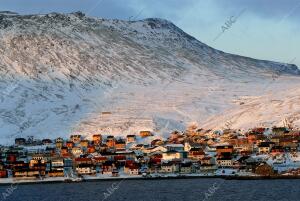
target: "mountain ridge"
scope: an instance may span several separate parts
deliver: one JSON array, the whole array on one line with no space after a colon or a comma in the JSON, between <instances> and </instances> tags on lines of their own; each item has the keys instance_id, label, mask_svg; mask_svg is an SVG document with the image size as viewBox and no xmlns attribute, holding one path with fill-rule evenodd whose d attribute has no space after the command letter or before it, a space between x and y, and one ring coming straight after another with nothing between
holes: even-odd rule
<instances>
[{"instance_id":1,"label":"mountain ridge","mask_svg":"<svg viewBox=\"0 0 300 201\"><path fill-rule=\"evenodd\" d=\"M202 125L208 125L214 128L222 127L225 122L218 122L214 125L206 124L205 120L240 107L234 102L245 96L264 96L278 90L297 88L300 72L296 65L261 60L225 53L210 47L184 32L169 21L155 18L135 21L109 20L87 17L80 12L69 14L52 13L36 15L0 14L0 76L0 88L2 92L0 107L0 123L1 141L5 142L13 137L31 135L42 137L56 137L77 133L89 135L93 133L124 134L135 133L141 130L153 130L163 135L162 130L184 129L187 124L194 121ZM106 112L111 112L111 115L102 115Z\"/></svg>"}]
</instances>

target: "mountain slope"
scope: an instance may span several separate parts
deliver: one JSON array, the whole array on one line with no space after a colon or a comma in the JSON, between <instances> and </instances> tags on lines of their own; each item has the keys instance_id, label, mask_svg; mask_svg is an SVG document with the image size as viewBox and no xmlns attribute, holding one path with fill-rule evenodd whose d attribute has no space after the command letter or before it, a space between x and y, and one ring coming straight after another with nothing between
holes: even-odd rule
<instances>
[{"instance_id":1,"label":"mountain slope","mask_svg":"<svg viewBox=\"0 0 300 201\"><path fill-rule=\"evenodd\" d=\"M98 132L105 134L123 134L134 133L140 130L149 129L162 134L172 129L183 129L191 121L217 128L227 121L225 115L223 120L210 125L205 122L209 118L216 118L228 111L243 109L245 106L235 103L242 97L272 96L272 90L276 91L296 88L299 83L299 69L294 65L253 59L225 53L214 49L196 40L168 21L160 19L147 19L140 21L125 21L90 18L79 12L70 14L27 15L23 16L13 13L0 13L0 87L1 91L0 108L0 120L1 142L5 143L15 137L33 135L39 137L49 137L66 136L73 133L90 134ZM262 121L269 121L270 116L262 117ZM286 97L296 102L292 97Z\"/></svg>"}]
</instances>

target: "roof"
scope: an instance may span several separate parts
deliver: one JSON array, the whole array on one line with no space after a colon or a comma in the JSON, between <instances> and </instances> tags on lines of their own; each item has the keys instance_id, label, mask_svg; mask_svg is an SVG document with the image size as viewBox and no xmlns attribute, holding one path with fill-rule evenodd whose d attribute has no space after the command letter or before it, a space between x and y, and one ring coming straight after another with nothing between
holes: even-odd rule
<instances>
[{"instance_id":1,"label":"roof","mask_svg":"<svg viewBox=\"0 0 300 201\"><path fill-rule=\"evenodd\" d=\"M163 153L170 154L175 154L180 152L173 150L168 151Z\"/></svg>"},{"instance_id":2,"label":"roof","mask_svg":"<svg viewBox=\"0 0 300 201\"><path fill-rule=\"evenodd\" d=\"M169 147L176 147L179 148L177 147L182 148L185 146L182 144L168 144L164 146Z\"/></svg>"},{"instance_id":3,"label":"roof","mask_svg":"<svg viewBox=\"0 0 300 201\"><path fill-rule=\"evenodd\" d=\"M201 159L204 160L209 160L213 157L209 156L205 156Z\"/></svg>"},{"instance_id":4,"label":"roof","mask_svg":"<svg viewBox=\"0 0 300 201\"><path fill-rule=\"evenodd\" d=\"M91 158L75 158L75 161L78 162L91 162L92 161Z\"/></svg>"},{"instance_id":5,"label":"roof","mask_svg":"<svg viewBox=\"0 0 300 201\"><path fill-rule=\"evenodd\" d=\"M233 148L233 145L226 144L228 145L223 144L221 145L217 145L216 148L217 149L232 148Z\"/></svg>"},{"instance_id":6,"label":"roof","mask_svg":"<svg viewBox=\"0 0 300 201\"><path fill-rule=\"evenodd\" d=\"M219 157L221 158L217 158L217 160L232 160L232 158L230 157Z\"/></svg>"},{"instance_id":7,"label":"roof","mask_svg":"<svg viewBox=\"0 0 300 201\"><path fill-rule=\"evenodd\" d=\"M195 155L193 156L199 155L197 156L201 155L205 155L205 152L201 151L197 152L194 152L190 155Z\"/></svg>"},{"instance_id":8,"label":"roof","mask_svg":"<svg viewBox=\"0 0 300 201\"><path fill-rule=\"evenodd\" d=\"M271 144L276 144L273 142L262 142L257 146L260 147L270 147Z\"/></svg>"},{"instance_id":9,"label":"roof","mask_svg":"<svg viewBox=\"0 0 300 201\"><path fill-rule=\"evenodd\" d=\"M194 152L195 151L203 151L202 148L192 148L189 150Z\"/></svg>"},{"instance_id":10,"label":"roof","mask_svg":"<svg viewBox=\"0 0 300 201\"><path fill-rule=\"evenodd\" d=\"M92 159L100 161L105 160L106 160L108 159L104 156L99 156L95 157Z\"/></svg>"},{"instance_id":11,"label":"roof","mask_svg":"<svg viewBox=\"0 0 300 201\"><path fill-rule=\"evenodd\" d=\"M106 161L101 165L106 166L112 166L113 165L113 161Z\"/></svg>"},{"instance_id":12,"label":"roof","mask_svg":"<svg viewBox=\"0 0 300 201\"><path fill-rule=\"evenodd\" d=\"M120 156L114 156L114 160L126 160L126 156L122 155Z\"/></svg>"},{"instance_id":13,"label":"roof","mask_svg":"<svg viewBox=\"0 0 300 201\"><path fill-rule=\"evenodd\" d=\"M192 165L192 163L188 162L190 163L181 163L181 167L191 167Z\"/></svg>"},{"instance_id":14,"label":"roof","mask_svg":"<svg viewBox=\"0 0 300 201\"><path fill-rule=\"evenodd\" d=\"M167 162L164 162L160 165L163 166L171 166L175 164L176 163L174 163L171 161Z\"/></svg>"}]
</instances>

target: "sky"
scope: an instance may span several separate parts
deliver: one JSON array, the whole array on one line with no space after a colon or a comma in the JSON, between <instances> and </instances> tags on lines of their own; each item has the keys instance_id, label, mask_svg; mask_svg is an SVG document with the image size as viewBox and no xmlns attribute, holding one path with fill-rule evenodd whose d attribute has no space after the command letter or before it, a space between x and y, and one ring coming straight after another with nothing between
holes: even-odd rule
<instances>
[{"instance_id":1,"label":"sky","mask_svg":"<svg viewBox=\"0 0 300 201\"><path fill-rule=\"evenodd\" d=\"M200 41L212 47L226 52L255 58L296 64L300 69L300 0L0 0L0 10L6 10L13 11L23 14L28 14L57 12L68 13L76 11L81 11L90 16L105 18L138 20L153 17L166 19L172 22L186 32L196 38Z\"/></svg>"}]
</instances>

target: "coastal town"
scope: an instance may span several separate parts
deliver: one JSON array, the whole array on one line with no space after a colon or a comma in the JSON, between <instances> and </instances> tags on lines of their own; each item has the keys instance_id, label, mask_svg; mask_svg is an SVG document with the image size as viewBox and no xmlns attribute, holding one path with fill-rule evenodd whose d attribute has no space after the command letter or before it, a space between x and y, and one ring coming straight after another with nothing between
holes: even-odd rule
<instances>
[{"instance_id":1,"label":"coastal town","mask_svg":"<svg viewBox=\"0 0 300 201\"><path fill-rule=\"evenodd\" d=\"M84 179L134 178L145 178L195 176L254 176L296 175L300 174L300 130L286 127L261 128L255 128L244 131L229 128L215 131L203 129L191 126L185 132L174 131L165 139L150 131L141 131L135 135L119 136L96 134L86 137L79 135L72 135L67 139L60 138L52 139L16 138L13 146L1 146L0 175L2 182L9 181L80 181Z\"/></svg>"}]
</instances>

